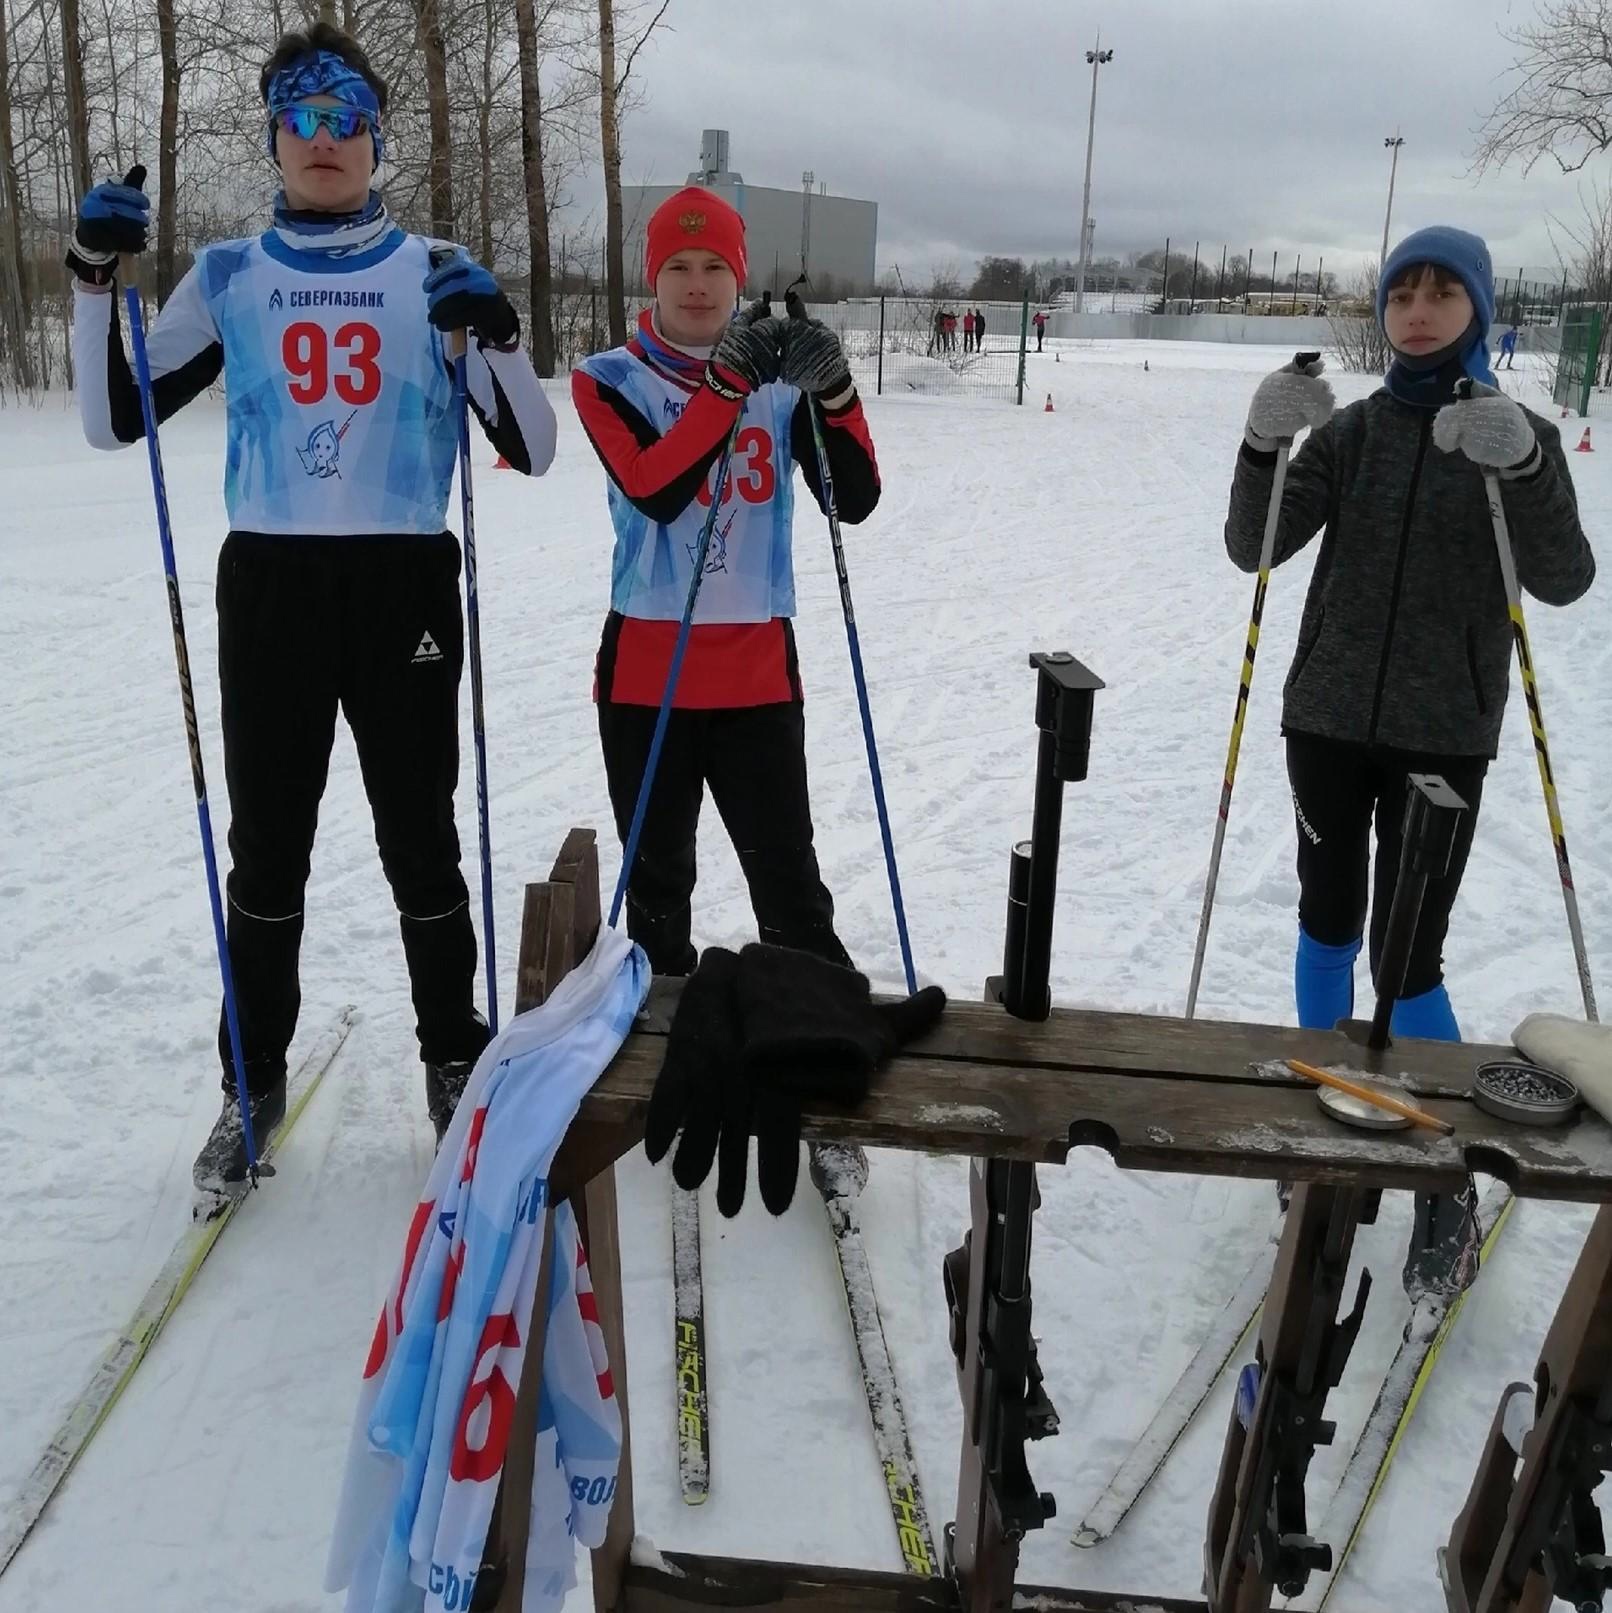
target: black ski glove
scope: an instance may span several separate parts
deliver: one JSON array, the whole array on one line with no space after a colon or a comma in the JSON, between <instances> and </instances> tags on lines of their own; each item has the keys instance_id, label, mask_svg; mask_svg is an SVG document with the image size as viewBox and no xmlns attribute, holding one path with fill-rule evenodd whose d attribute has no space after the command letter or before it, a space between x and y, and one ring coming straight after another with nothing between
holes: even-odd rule
<instances>
[{"instance_id":1,"label":"black ski glove","mask_svg":"<svg viewBox=\"0 0 1612 1613\"><path fill-rule=\"evenodd\" d=\"M809 393L835 397L851 388L854 382L839 338L822 322L807 316L804 304L796 291L790 290L785 294L789 318L782 323L781 341L782 347L779 379Z\"/></svg>"},{"instance_id":2,"label":"black ski glove","mask_svg":"<svg viewBox=\"0 0 1612 1613\"><path fill-rule=\"evenodd\" d=\"M723 948L708 948L685 985L669 1033L664 1060L652 1092L645 1129L645 1151L652 1164L663 1159L680 1129L683 1135L672 1164L674 1180L684 1189L697 1189L709 1174L714 1160L718 1165L717 1203L723 1216L735 1216L742 1206L748 1162L750 1090L739 1064L740 1040L734 989L739 967L739 956Z\"/></svg>"},{"instance_id":3,"label":"black ski glove","mask_svg":"<svg viewBox=\"0 0 1612 1613\"><path fill-rule=\"evenodd\" d=\"M431 252L431 267L421 286L427 297L427 318L439 331L472 330L490 346L505 349L518 343L520 327L517 313L489 270L475 261L465 250L440 246Z\"/></svg>"},{"instance_id":4,"label":"black ski glove","mask_svg":"<svg viewBox=\"0 0 1612 1613\"><path fill-rule=\"evenodd\" d=\"M752 1126L758 1143L758 1182L765 1205L776 1216L789 1208L798 1176L802 1102L827 1099L849 1108L866 1098L874 1071L901 1047L936 1024L947 1000L941 988L931 986L898 1003L873 1005L867 978L856 971L789 948L751 943L740 954L736 993L743 1042L740 1062L751 1086Z\"/></svg>"},{"instance_id":5,"label":"black ski glove","mask_svg":"<svg viewBox=\"0 0 1612 1613\"><path fill-rule=\"evenodd\" d=\"M147 248L149 230L150 202L143 189L147 171L139 163L129 170L121 182L104 181L87 192L79 205L74 236L64 260L78 279L101 287L113 279L119 254L138 254Z\"/></svg>"},{"instance_id":6,"label":"black ski glove","mask_svg":"<svg viewBox=\"0 0 1612 1613\"><path fill-rule=\"evenodd\" d=\"M727 402L740 401L758 388L779 379L781 321L770 315L770 306L758 301L732 318L706 365L705 383Z\"/></svg>"}]
</instances>

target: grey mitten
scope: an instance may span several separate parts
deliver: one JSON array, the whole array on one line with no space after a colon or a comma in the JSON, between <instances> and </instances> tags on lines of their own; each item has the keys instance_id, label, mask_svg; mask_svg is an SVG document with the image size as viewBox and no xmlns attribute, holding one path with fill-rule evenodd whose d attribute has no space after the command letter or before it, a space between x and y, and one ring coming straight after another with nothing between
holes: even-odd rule
<instances>
[{"instance_id":1,"label":"grey mitten","mask_svg":"<svg viewBox=\"0 0 1612 1613\"><path fill-rule=\"evenodd\" d=\"M705 370L705 383L727 401L739 401L761 386L778 380L781 357L780 321L771 315L766 304L758 301L732 319L712 353Z\"/></svg>"},{"instance_id":2,"label":"grey mitten","mask_svg":"<svg viewBox=\"0 0 1612 1613\"><path fill-rule=\"evenodd\" d=\"M1431 430L1435 444L1445 452L1461 451L1480 468L1518 475L1531 469L1538 450L1537 436L1522 407L1497 389L1470 379L1457 386L1457 401L1440 409Z\"/></svg>"},{"instance_id":3,"label":"grey mitten","mask_svg":"<svg viewBox=\"0 0 1612 1613\"><path fill-rule=\"evenodd\" d=\"M1320 356L1300 355L1260 382L1251 403L1245 434L1250 447L1261 452L1272 452L1282 441L1291 442L1303 429L1323 426L1334 412L1335 400L1331 384L1320 378L1325 365Z\"/></svg>"},{"instance_id":4,"label":"grey mitten","mask_svg":"<svg viewBox=\"0 0 1612 1613\"><path fill-rule=\"evenodd\" d=\"M809 317L798 294L792 289L785 294L789 317L781 325L782 356L779 379L808 393L836 397L849 390L853 382L840 339L823 322Z\"/></svg>"}]
</instances>

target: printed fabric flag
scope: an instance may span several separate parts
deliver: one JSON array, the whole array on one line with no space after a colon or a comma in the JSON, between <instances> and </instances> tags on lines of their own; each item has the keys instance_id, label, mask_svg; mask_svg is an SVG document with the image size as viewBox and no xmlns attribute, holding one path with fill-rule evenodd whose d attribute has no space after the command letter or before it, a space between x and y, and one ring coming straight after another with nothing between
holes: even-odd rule
<instances>
[{"instance_id":1,"label":"printed fabric flag","mask_svg":"<svg viewBox=\"0 0 1612 1613\"><path fill-rule=\"evenodd\" d=\"M541 1007L515 1017L479 1058L411 1220L399 1269L382 1310L364 1372L326 1574L327 1590L347 1590L346 1613L459 1613L470 1606L506 1450L540 1269L549 1167L582 1100L615 1056L647 994L651 976L645 954L623 936L603 926L593 951ZM555 1613L576 1581L575 1550L602 1543L615 1488L622 1429L585 1257L570 1206L562 1202L549 1215L552 1272L522 1613Z\"/></svg>"}]
</instances>

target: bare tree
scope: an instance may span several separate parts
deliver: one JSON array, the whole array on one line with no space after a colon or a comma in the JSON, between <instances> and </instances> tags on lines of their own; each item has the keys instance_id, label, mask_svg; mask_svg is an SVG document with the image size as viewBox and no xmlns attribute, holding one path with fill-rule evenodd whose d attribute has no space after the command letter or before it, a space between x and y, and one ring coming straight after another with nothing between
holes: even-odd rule
<instances>
[{"instance_id":1,"label":"bare tree","mask_svg":"<svg viewBox=\"0 0 1612 1613\"><path fill-rule=\"evenodd\" d=\"M626 342L624 289L620 138L616 104L616 81L614 0L599 0L599 53L601 150L606 210L606 281L608 332L613 346Z\"/></svg>"},{"instance_id":2,"label":"bare tree","mask_svg":"<svg viewBox=\"0 0 1612 1613\"><path fill-rule=\"evenodd\" d=\"M8 16L5 0L0 0L0 212L4 213L5 235L3 255L4 318L0 330L17 382L25 388L33 385L33 371L27 344L27 333L30 315L30 291L22 232L22 198L17 165L13 124Z\"/></svg>"},{"instance_id":3,"label":"bare tree","mask_svg":"<svg viewBox=\"0 0 1612 1613\"><path fill-rule=\"evenodd\" d=\"M431 230L437 237L452 238L456 235L452 187L452 150L446 52L438 0L414 0L425 74L430 134L430 210Z\"/></svg>"},{"instance_id":4,"label":"bare tree","mask_svg":"<svg viewBox=\"0 0 1612 1613\"><path fill-rule=\"evenodd\" d=\"M1501 33L1519 51L1515 83L1481 125L1475 159L1479 172L1520 158L1525 173L1547 155L1565 172L1577 171L1596 154L1612 147L1612 0L1541 0L1538 16L1524 26Z\"/></svg>"},{"instance_id":5,"label":"bare tree","mask_svg":"<svg viewBox=\"0 0 1612 1613\"><path fill-rule=\"evenodd\" d=\"M156 16L162 69L158 151L158 208L156 254L156 294L159 305L165 303L175 284L175 259L178 182L177 170L179 105L181 78L178 55L175 0L156 0Z\"/></svg>"},{"instance_id":6,"label":"bare tree","mask_svg":"<svg viewBox=\"0 0 1612 1613\"><path fill-rule=\"evenodd\" d=\"M598 50L600 101L601 146L606 206L606 280L610 339L616 346L626 341L625 278L623 263L624 231L621 189L620 124L623 98L637 55L666 14L671 0L664 0L628 47L619 73L616 64L616 12L614 0L599 0Z\"/></svg>"},{"instance_id":7,"label":"bare tree","mask_svg":"<svg viewBox=\"0 0 1612 1613\"><path fill-rule=\"evenodd\" d=\"M78 0L59 0L62 51L68 138L71 161L70 174L75 197L80 197L91 187L88 112L85 88L83 50L80 31Z\"/></svg>"},{"instance_id":8,"label":"bare tree","mask_svg":"<svg viewBox=\"0 0 1612 1613\"><path fill-rule=\"evenodd\" d=\"M553 376L555 366L555 339L551 301L552 270L550 252L548 203L543 166L544 149L537 23L532 0L515 0L520 66L521 108L521 145L526 197L530 262L530 327L528 338L533 362L539 376Z\"/></svg>"},{"instance_id":9,"label":"bare tree","mask_svg":"<svg viewBox=\"0 0 1612 1613\"><path fill-rule=\"evenodd\" d=\"M1375 314L1378 275L1376 267L1365 268L1348 289L1347 300L1328 316L1331 339L1331 352L1344 372L1380 376L1386 373L1392 354L1384 331Z\"/></svg>"}]
</instances>

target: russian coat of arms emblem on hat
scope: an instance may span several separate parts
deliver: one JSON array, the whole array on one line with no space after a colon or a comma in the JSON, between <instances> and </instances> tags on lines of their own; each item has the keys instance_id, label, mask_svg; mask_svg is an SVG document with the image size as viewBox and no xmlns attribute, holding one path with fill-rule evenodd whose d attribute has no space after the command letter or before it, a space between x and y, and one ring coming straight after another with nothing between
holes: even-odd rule
<instances>
[{"instance_id":1,"label":"russian coat of arms emblem on hat","mask_svg":"<svg viewBox=\"0 0 1612 1613\"><path fill-rule=\"evenodd\" d=\"M679 228L683 233L691 235L698 234L706 228L707 222L707 216L703 211L689 210L680 214L678 221Z\"/></svg>"}]
</instances>

